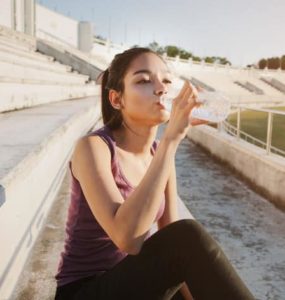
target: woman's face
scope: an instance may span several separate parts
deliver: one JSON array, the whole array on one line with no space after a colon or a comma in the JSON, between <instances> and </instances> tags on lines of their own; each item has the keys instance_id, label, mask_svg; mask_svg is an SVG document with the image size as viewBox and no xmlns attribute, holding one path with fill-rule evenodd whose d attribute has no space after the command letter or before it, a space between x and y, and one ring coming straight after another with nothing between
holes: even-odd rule
<instances>
[{"instance_id":1,"label":"woman's face","mask_svg":"<svg viewBox=\"0 0 285 300\"><path fill-rule=\"evenodd\" d=\"M130 118L134 121L149 125L156 125L168 121L170 115L160 103L163 96L169 89L172 81L172 77L166 65L159 57L152 53L144 53L137 57L131 64L124 78L124 92L121 99L123 106L122 112L125 120Z\"/></svg>"}]
</instances>

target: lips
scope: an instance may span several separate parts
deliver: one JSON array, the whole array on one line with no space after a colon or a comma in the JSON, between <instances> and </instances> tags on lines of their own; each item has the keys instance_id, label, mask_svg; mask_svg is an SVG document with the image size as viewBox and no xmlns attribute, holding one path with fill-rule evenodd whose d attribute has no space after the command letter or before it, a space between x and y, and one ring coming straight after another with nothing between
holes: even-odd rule
<instances>
[{"instance_id":1,"label":"lips","mask_svg":"<svg viewBox=\"0 0 285 300\"><path fill-rule=\"evenodd\" d=\"M161 102L159 102L155 103L161 107L161 108L166 109L165 104Z\"/></svg>"}]
</instances>

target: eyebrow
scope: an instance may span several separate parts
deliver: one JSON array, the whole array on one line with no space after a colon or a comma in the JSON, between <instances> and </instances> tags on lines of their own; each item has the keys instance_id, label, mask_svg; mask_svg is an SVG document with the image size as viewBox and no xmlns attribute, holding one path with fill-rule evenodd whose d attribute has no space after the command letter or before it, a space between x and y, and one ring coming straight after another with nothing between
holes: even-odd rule
<instances>
[{"instance_id":1,"label":"eyebrow","mask_svg":"<svg viewBox=\"0 0 285 300\"><path fill-rule=\"evenodd\" d=\"M138 75L136 74L144 73L151 74L152 72L150 70L146 69L142 69L140 70L139 70L133 73L133 75ZM172 73L170 71L166 71L165 73Z\"/></svg>"}]
</instances>

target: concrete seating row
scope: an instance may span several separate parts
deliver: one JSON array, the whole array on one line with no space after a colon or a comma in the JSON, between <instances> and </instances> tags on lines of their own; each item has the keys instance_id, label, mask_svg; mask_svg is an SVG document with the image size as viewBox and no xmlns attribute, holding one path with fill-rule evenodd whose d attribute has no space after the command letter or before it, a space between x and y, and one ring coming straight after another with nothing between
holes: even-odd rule
<instances>
[{"instance_id":1,"label":"concrete seating row","mask_svg":"<svg viewBox=\"0 0 285 300\"><path fill-rule=\"evenodd\" d=\"M247 77L250 82L264 91L264 94L269 96L276 97L285 96L282 93L273 87L269 85L263 81L258 77ZM245 78L246 80L246 77Z\"/></svg>"},{"instance_id":2,"label":"concrete seating row","mask_svg":"<svg viewBox=\"0 0 285 300\"><path fill-rule=\"evenodd\" d=\"M85 75L89 76L90 80L96 81L97 78L103 69L101 63L98 64L98 60L94 58L91 54L84 53L73 47L69 45L63 45L41 39L37 39L37 50L42 53L46 55L50 55L56 58L56 60L63 64L71 66L73 70Z\"/></svg>"},{"instance_id":3,"label":"concrete seating row","mask_svg":"<svg viewBox=\"0 0 285 300\"><path fill-rule=\"evenodd\" d=\"M57 84L49 83L42 81L21 82L21 80L17 82L13 79L6 78L2 80L0 79L0 112L6 112L39 105L59 101L63 101L68 99L72 99L85 97L94 95L99 87L93 84L84 85L74 84L70 85L66 84Z\"/></svg>"},{"instance_id":4,"label":"concrete seating row","mask_svg":"<svg viewBox=\"0 0 285 300\"><path fill-rule=\"evenodd\" d=\"M261 77L261 80L270 85L271 86L284 94L285 94L285 84L277 79L276 78L268 77Z\"/></svg>"},{"instance_id":5,"label":"concrete seating row","mask_svg":"<svg viewBox=\"0 0 285 300\"><path fill-rule=\"evenodd\" d=\"M34 44L26 43L26 41L17 39L17 40L12 37L0 35L0 43L12 47L10 48L16 49L22 51L28 52L35 51L36 49Z\"/></svg>"},{"instance_id":6,"label":"concrete seating row","mask_svg":"<svg viewBox=\"0 0 285 300\"><path fill-rule=\"evenodd\" d=\"M75 141L93 127L100 115L99 95L101 90L88 76L70 72L71 68L55 62L53 58L36 52L36 40L20 33L15 33L0 26L0 232L1 252L0 275L0 299L10 299L28 256L38 235L61 184Z\"/></svg>"},{"instance_id":7,"label":"concrete seating row","mask_svg":"<svg viewBox=\"0 0 285 300\"><path fill-rule=\"evenodd\" d=\"M54 61L54 57L44 55L36 51L36 40L21 33L15 33L8 29L3 33L2 27L0 27L0 113L34 106L46 103L90 96L96 94L98 89L94 81L90 81L89 76L80 74L76 71L71 73L73 67Z\"/></svg>"},{"instance_id":8,"label":"concrete seating row","mask_svg":"<svg viewBox=\"0 0 285 300\"><path fill-rule=\"evenodd\" d=\"M0 25L0 36L12 38L18 43L16 44L21 44L22 42L26 45L28 45L32 48L35 48L36 44L36 42L35 37L23 33L18 31L12 30L12 29L2 25Z\"/></svg>"},{"instance_id":9,"label":"concrete seating row","mask_svg":"<svg viewBox=\"0 0 285 300\"><path fill-rule=\"evenodd\" d=\"M26 57L30 58L35 59L38 61L53 61L55 60L54 57L40 54L39 52L31 51L20 50L15 48L16 47L11 47L11 45L4 43L0 40L0 46L1 52L16 54L20 55L22 57Z\"/></svg>"},{"instance_id":10,"label":"concrete seating row","mask_svg":"<svg viewBox=\"0 0 285 300\"><path fill-rule=\"evenodd\" d=\"M33 52L29 53L18 52L18 53L11 51L14 49L9 49L8 47L4 48L0 46L0 60L9 63L25 66L29 66L37 68L40 68L48 70L60 72L64 72L64 73L72 71L72 68L69 66L61 64L58 62L53 62L50 60L44 59L46 60L41 60L40 57L44 57L46 56L40 54L36 55L33 54Z\"/></svg>"},{"instance_id":11,"label":"concrete seating row","mask_svg":"<svg viewBox=\"0 0 285 300\"><path fill-rule=\"evenodd\" d=\"M57 81L63 83L76 83L83 84L88 81L89 77L87 76L71 73L66 72L66 73L50 70L35 66L24 65L9 63L11 62L0 61L0 76L6 76L11 78L40 79L47 81Z\"/></svg>"},{"instance_id":12,"label":"concrete seating row","mask_svg":"<svg viewBox=\"0 0 285 300\"><path fill-rule=\"evenodd\" d=\"M94 126L100 115L99 96L87 98L57 102L21 110L0 114L0 230L1 252L0 277L1 277L0 290L1 299L10 299L11 295L28 256L39 233L60 186L75 142L78 138Z\"/></svg>"},{"instance_id":13,"label":"concrete seating row","mask_svg":"<svg viewBox=\"0 0 285 300\"><path fill-rule=\"evenodd\" d=\"M183 76L180 76L181 79L186 80L190 80L193 85L199 87L200 87L205 90L208 91L214 91L216 90L212 87L208 85L204 82L192 76L187 77L182 75Z\"/></svg>"},{"instance_id":14,"label":"concrete seating row","mask_svg":"<svg viewBox=\"0 0 285 300\"><path fill-rule=\"evenodd\" d=\"M238 81L234 81L234 83L246 89L251 92L259 95L263 95L264 94L263 90L259 88L253 84L248 81L242 81L236 80Z\"/></svg>"},{"instance_id":15,"label":"concrete seating row","mask_svg":"<svg viewBox=\"0 0 285 300\"><path fill-rule=\"evenodd\" d=\"M231 67L211 66L207 64L197 64L170 59L168 63L172 65L178 75L187 77L189 79L194 78L203 83L230 96L242 98L245 100L253 94L253 89L260 94L262 92L269 97L279 98L283 97L285 101L284 94L280 91L259 79L264 76L270 76L281 82L285 83L285 72L283 71L244 69ZM246 89L240 85L235 84L236 81L243 82L248 82L247 86L250 89Z\"/></svg>"}]
</instances>

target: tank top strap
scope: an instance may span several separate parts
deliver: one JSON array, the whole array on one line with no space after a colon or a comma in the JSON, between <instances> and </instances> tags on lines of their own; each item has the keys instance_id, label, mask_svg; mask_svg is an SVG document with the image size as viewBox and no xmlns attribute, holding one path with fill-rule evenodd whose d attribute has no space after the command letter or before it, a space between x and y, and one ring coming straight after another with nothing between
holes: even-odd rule
<instances>
[{"instance_id":1,"label":"tank top strap","mask_svg":"<svg viewBox=\"0 0 285 300\"><path fill-rule=\"evenodd\" d=\"M94 131L87 134L87 136L97 135L99 136L105 141L109 148L111 153L111 157L112 161L114 160L115 156L115 142L112 135L111 130L106 126L104 126Z\"/></svg>"},{"instance_id":2,"label":"tank top strap","mask_svg":"<svg viewBox=\"0 0 285 300\"><path fill-rule=\"evenodd\" d=\"M115 160L116 160L116 151L115 146L116 148L116 143L112 134L112 133L111 129L107 126L104 126L100 128L86 135L88 136L97 135L101 137L107 144L110 150L111 154L112 161ZM159 144L159 140L154 140L152 147L153 154L155 153Z\"/></svg>"},{"instance_id":3,"label":"tank top strap","mask_svg":"<svg viewBox=\"0 0 285 300\"><path fill-rule=\"evenodd\" d=\"M154 152L155 153L159 144L160 141L158 140L154 140L152 147L152 148Z\"/></svg>"}]
</instances>

